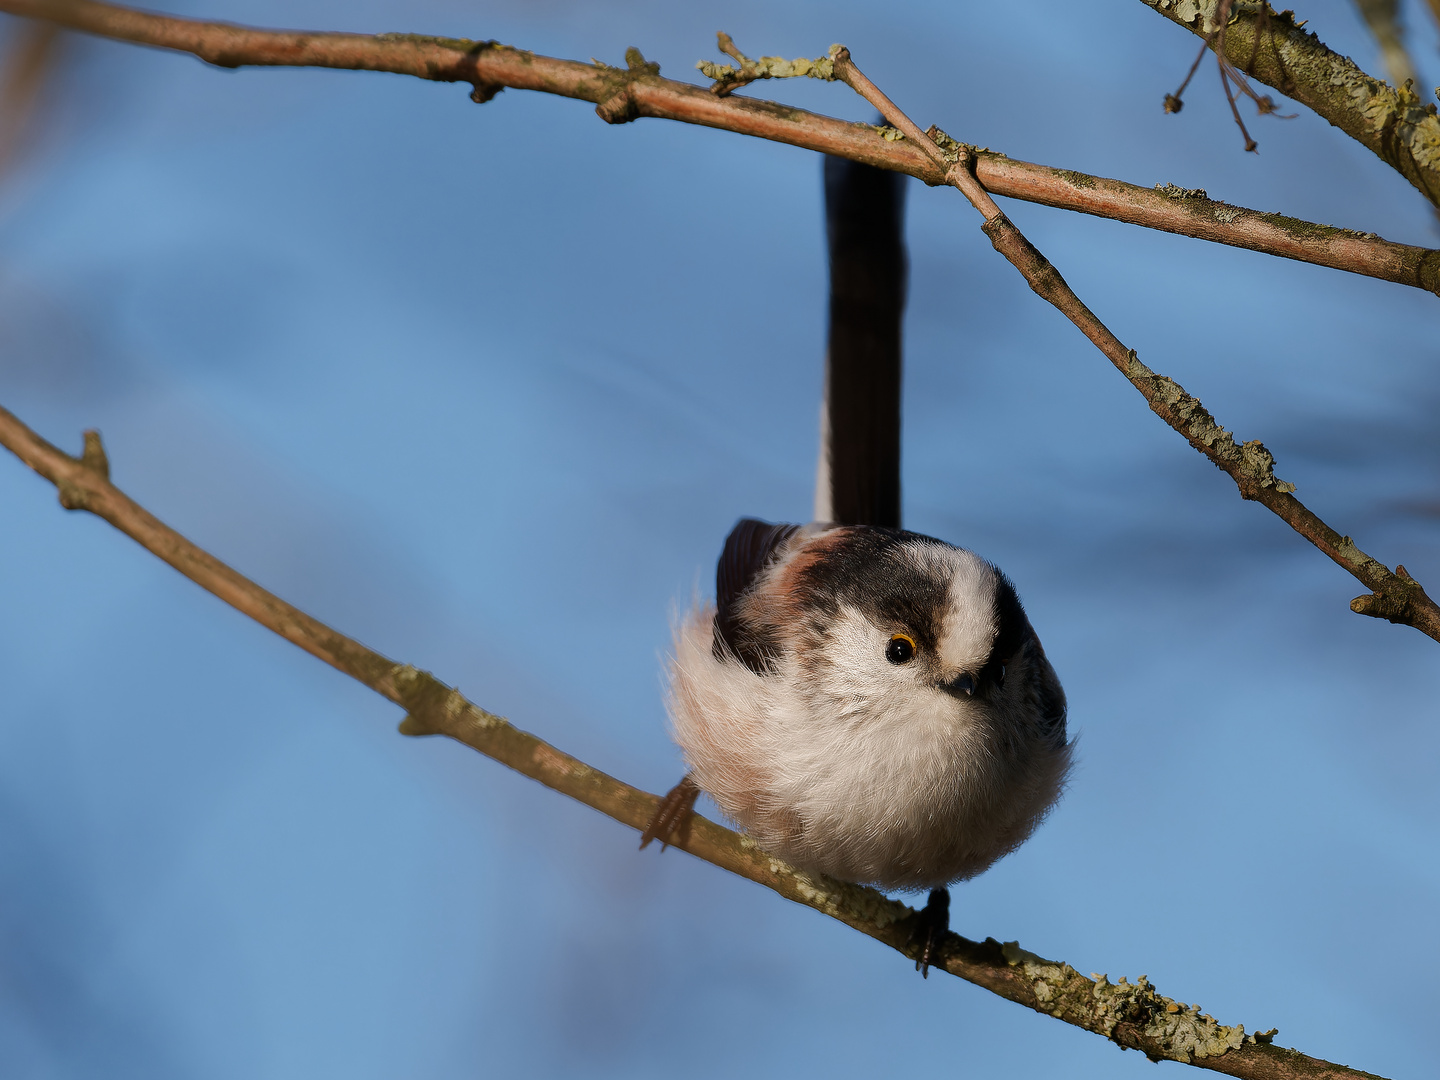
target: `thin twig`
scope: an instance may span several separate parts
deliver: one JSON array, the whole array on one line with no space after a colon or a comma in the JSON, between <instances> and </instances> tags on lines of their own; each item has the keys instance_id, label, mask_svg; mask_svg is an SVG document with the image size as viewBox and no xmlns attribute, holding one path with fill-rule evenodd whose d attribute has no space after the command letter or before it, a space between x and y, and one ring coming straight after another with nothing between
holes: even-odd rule
<instances>
[{"instance_id":1,"label":"thin twig","mask_svg":"<svg viewBox=\"0 0 1440 1080\"><path fill-rule=\"evenodd\" d=\"M97 432L86 431L82 456L73 458L48 442L0 407L0 442L33 470L56 485L63 506L96 514L234 608L407 710L400 731L411 736L443 734L640 832L652 818L661 800L593 768L473 703L429 674L391 660L315 620L243 576L168 527L109 482L109 463ZM1138 1049L1154 1060L1169 1059L1252 1080L1355 1080L1365 1074L1270 1044L1274 1031L1246 1035L1242 1025L1221 1025L1196 1007L1159 995L1143 975L1136 983L1086 978L1068 964L1046 960L1011 943L973 941L949 933L932 964L1008 999L1108 1038L1124 1048ZM761 851L749 838L695 815L686 834L674 838L672 845L838 920L914 959L910 931L914 910L871 889L804 873Z\"/></svg>"},{"instance_id":2,"label":"thin twig","mask_svg":"<svg viewBox=\"0 0 1440 1080\"><path fill-rule=\"evenodd\" d=\"M1207 51L1207 44L1202 44L1195 59L1182 82L1174 92L1165 96L1164 103L1164 111L1171 114L1180 112L1183 107L1183 94L1194 76Z\"/></svg>"},{"instance_id":3,"label":"thin twig","mask_svg":"<svg viewBox=\"0 0 1440 1080\"><path fill-rule=\"evenodd\" d=\"M1394 88L1359 68L1351 59L1331 50L1291 11L1276 12L1267 2L1246 2L1229 10L1232 0L1141 0L1147 6L1202 38L1229 64L1232 77L1237 73L1233 65L1246 64L1245 73L1309 108L1372 151L1398 171L1430 201L1440 206L1440 120L1434 102L1428 104L1408 87ZM1212 35L1221 7L1227 9L1223 35Z\"/></svg>"},{"instance_id":4,"label":"thin twig","mask_svg":"<svg viewBox=\"0 0 1440 1080\"><path fill-rule=\"evenodd\" d=\"M1393 572L1322 521L1292 494L1295 485L1278 480L1273 473L1274 458L1258 440L1237 445L1231 434L1219 426L1200 402L1172 380L1149 369L1088 309L1050 263L1006 217L973 174L971 149L932 129L925 133L859 70L845 47L837 45L830 51L836 75L880 111L885 120L918 145L937 166L945 165L947 182L961 191L984 218L983 229L997 250L1017 268L1036 293L1060 310L1145 397L1152 410L1234 480L1243 498L1263 504L1373 592L1351 602L1352 611L1412 626L1440 642L1440 608L1400 566ZM949 145L943 150L930 133L941 135Z\"/></svg>"},{"instance_id":5,"label":"thin twig","mask_svg":"<svg viewBox=\"0 0 1440 1080\"><path fill-rule=\"evenodd\" d=\"M650 116L706 126L784 143L912 175L931 185L943 184L945 172L909 142L885 140L869 125L850 123L798 109L739 97L719 97L700 87L660 77L647 65L619 67L550 58L490 42L396 34L381 35L272 31L151 14L91 0L0 0L0 11L54 21L74 29L119 40L186 52L219 66L304 66L392 72L435 81L471 83L475 101L487 101L506 86L590 101L609 123ZM1204 192L1170 184L1159 190L1008 158L999 152L975 151L975 175L991 193L1320 265L1440 293L1440 251L1389 242L1376 236L1233 206L1206 198Z\"/></svg>"},{"instance_id":6,"label":"thin twig","mask_svg":"<svg viewBox=\"0 0 1440 1080\"><path fill-rule=\"evenodd\" d=\"M1214 49L1221 85L1234 120L1245 140L1245 149L1250 152L1257 151L1257 143L1250 135L1238 110L1232 90L1232 85L1253 101L1260 115L1277 115L1273 99L1256 93L1240 70L1227 59L1224 50L1224 39L1232 5L1230 0L1219 0L1213 16L1214 29L1206 34L1196 57L1180 86L1174 93L1166 94L1164 100L1164 111L1169 114L1179 113L1183 106L1182 96L1197 70L1207 51ZM1256 34L1251 54L1246 65L1247 72L1252 68L1258 53L1260 36ZM1279 118L1294 119L1296 114L1287 114Z\"/></svg>"},{"instance_id":7,"label":"thin twig","mask_svg":"<svg viewBox=\"0 0 1440 1080\"><path fill-rule=\"evenodd\" d=\"M1221 84L1234 121L1240 130L1245 140L1245 151L1250 152L1256 152L1259 146L1248 131L1240 114L1231 88L1231 84L1225 64L1221 63L1218 67Z\"/></svg>"}]
</instances>

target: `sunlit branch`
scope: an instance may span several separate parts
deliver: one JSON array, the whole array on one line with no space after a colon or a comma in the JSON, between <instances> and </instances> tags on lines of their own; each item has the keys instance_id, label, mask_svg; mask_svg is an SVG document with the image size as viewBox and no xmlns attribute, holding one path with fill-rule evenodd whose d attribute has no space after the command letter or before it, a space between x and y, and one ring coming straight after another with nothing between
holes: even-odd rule
<instances>
[{"instance_id":1,"label":"sunlit branch","mask_svg":"<svg viewBox=\"0 0 1440 1080\"><path fill-rule=\"evenodd\" d=\"M389 72L431 80L472 84L475 101L488 101L503 88L534 90L593 102L600 117L615 124L649 116L702 125L781 142L913 175L930 185L944 184L944 175L916 145L885 139L873 128L765 101L716 94L697 86L660 77L659 68L631 49L626 67L554 59L491 42L404 34L370 35L266 30L152 14L90 0L0 0L0 11L50 20L74 29L119 40L186 52L219 66L308 66ZM1238 207L1209 199L1203 191L1169 183L1152 188L1012 159L992 150L975 152L975 176L992 193L1333 268L1440 293L1440 251L1386 241L1377 236Z\"/></svg>"}]
</instances>

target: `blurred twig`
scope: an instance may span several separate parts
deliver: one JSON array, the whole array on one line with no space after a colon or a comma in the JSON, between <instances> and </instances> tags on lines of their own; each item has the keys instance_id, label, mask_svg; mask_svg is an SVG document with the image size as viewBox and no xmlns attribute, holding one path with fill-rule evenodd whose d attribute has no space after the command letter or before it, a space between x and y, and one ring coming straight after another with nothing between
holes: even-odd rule
<instances>
[{"instance_id":1,"label":"blurred twig","mask_svg":"<svg viewBox=\"0 0 1440 1080\"><path fill-rule=\"evenodd\" d=\"M1415 69L1404 43L1404 31L1400 19L1398 0L1355 0L1356 5L1381 49L1390 84L1399 87L1415 79Z\"/></svg>"},{"instance_id":2,"label":"blurred twig","mask_svg":"<svg viewBox=\"0 0 1440 1080\"><path fill-rule=\"evenodd\" d=\"M0 63L0 182L11 172L22 156L39 111L43 88L60 52L61 29L54 23L27 20L13 30Z\"/></svg>"},{"instance_id":3,"label":"blurred twig","mask_svg":"<svg viewBox=\"0 0 1440 1080\"><path fill-rule=\"evenodd\" d=\"M1220 0L1142 0L1147 6L1212 43L1234 67L1316 112L1395 168L1433 204L1440 206L1440 120L1434 103L1425 103L1408 87L1393 88L1363 71L1348 58L1332 51L1288 11L1276 13L1267 2ZM1216 34L1218 17L1225 13L1224 34Z\"/></svg>"},{"instance_id":4,"label":"blurred twig","mask_svg":"<svg viewBox=\"0 0 1440 1080\"><path fill-rule=\"evenodd\" d=\"M189 53L225 68L248 65L308 66L393 72L436 81L472 83L474 100L485 101L507 86L591 101L607 123L654 117L702 125L794 145L915 176L930 185L945 183L944 175L918 146L882 137L874 128L767 102L713 94L699 87L665 78L634 49L625 68L550 58L487 41L394 34L378 35L272 31L151 14L89 0L0 0L0 10L54 20L78 31ZM1017 160L994 151L975 151L975 176L993 193L1361 274L1440 293L1440 251L1389 242L1373 235L1227 205L1207 198L1205 192L1168 184L1159 190Z\"/></svg>"},{"instance_id":5,"label":"blurred twig","mask_svg":"<svg viewBox=\"0 0 1440 1080\"><path fill-rule=\"evenodd\" d=\"M109 482L110 466L97 432L85 432L83 455L73 458L40 437L9 412L0 407L0 441L33 470L56 485L63 507L95 513L238 611L407 710L400 731L408 735L446 735L637 830L644 830L660 799L593 768L477 706L429 674L391 660L319 622L243 576L168 527ZM1145 978L1111 984L1105 976L1086 978L1068 964L1046 960L1011 943L972 941L951 933L933 965L1023 1005L1142 1052L1153 1060L1169 1059L1252 1080L1350 1080L1368 1075L1270 1044L1275 1031L1247 1035L1242 1025L1222 1025L1196 1007L1159 995ZM687 834L673 845L840 921L914 959L910 930L914 910L871 889L804 873L761 851L750 839L696 815Z\"/></svg>"},{"instance_id":6,"label":"blurred twig","mask_svg":"<svg viewBox=\"0 0 1440 1080\"><path fill-rule=\"evenodd\" d=\"M1258 441L1237 444L1198 401L1175 382L1150 370L1090 311L1048 261L1007 218L973 174L971 150L933 127L925 133L856 67L847 49L837 45L830 51L836 78L845 81L927 154L984 217L983 229L996 249L1020 271L1035 292L1060 310L1145 397L1151 409L1236 482L1242 497L1263 504L1373 592L1352 601L1352 611L1412 626L1440 642L1440 608L1400 565L1394 572L1323 522L1292 494L1295 485L1278 480L1273 473L1274 456Z\"/></svg>"}]
</instances>

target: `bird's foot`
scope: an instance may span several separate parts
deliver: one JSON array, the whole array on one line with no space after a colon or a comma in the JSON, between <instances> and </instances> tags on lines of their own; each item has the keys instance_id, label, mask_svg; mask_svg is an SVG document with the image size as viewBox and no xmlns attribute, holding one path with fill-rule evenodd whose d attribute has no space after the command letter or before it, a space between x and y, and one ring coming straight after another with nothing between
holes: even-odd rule
<instances>
[{"instance_id":1,"label":"bird's foot","mask_svg":"<svg viewBox=\"0 0 1440 1080\"><path fill-rule=\"evenodd\" d=\"M916 913L907 947L920 946L916 959L916 969L928 980L928 971L932 962L938 961L941 947L949 929L949 894L946 888L931 890L925 907Z\"/></svg>"},{"instance_id":2,"label":"bird's foot","mask_svg":"<svg viewBox=\"0 0 1440 1080\"><path fill-rule=\"evenodd\" d=\"M684 778L664 796L649 824L642 834L640 848L644 850L655 838L662 842L662 851L672 842L687 842L695 802L701 790L688 773Z\"/></svg>"}]
</instances>

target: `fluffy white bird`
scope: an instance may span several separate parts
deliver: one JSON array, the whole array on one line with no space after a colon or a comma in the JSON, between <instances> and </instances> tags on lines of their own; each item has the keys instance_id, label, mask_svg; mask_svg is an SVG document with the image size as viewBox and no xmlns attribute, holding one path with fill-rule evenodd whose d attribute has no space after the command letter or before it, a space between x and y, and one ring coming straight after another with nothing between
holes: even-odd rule
<instances>
[{"instance_id":1,"label":"fluffy white bird","mask_svg":"<svg viewBox=\"0 0 1440 1080\"><path fill-rule=\"evenodd\" d=\"M747 518L732 530L717 567L717 604L695 609L677 629L668 703L673 731L690 769L645 836L668 840L699 789L765 849L805 869L849 881L902 890L936 890L979 873L1027 839L1061 793L1071 757L1064 693L1011 584L1000 571L974 553L916 533L868 526L773 525ZM922 968L945 925L948 898L932 895Z\"/></svg>"},{"instance_id":2,"label":"fluffy white bird","mask_svg":"<svg viewBox=\"0 0 1440 1080\"><path fill-rule=\"evenodd\" d=\"M802 527L743 520L730 532L717 568L716 605L696 608L678 627L669 676L669 714L690 771L663 801L640 844L681 837L700 789L765 849L807 870L892 889L932 891L914 927L918 969L925 973L948 928L948 885L980 873L1027 838L1056 802L1071 760L1064 694L1011 584L997 568L969 551L900 528L902 327L907 273L903 233L904 177L832 157L824 165L830 268L830 328L815 505L816 524Z\"/></svg>"}]
</instances>

